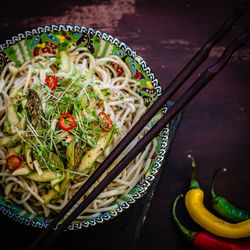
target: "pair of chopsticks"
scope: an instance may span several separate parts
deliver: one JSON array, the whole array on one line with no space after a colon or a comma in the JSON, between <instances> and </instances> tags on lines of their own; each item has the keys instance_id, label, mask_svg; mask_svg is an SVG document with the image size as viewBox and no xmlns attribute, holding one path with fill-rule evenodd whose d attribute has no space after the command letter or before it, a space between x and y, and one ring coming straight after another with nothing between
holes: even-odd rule
<instances>
[{"instance_id":1,"label":"pair of chopsticks","mask_svg":"<svg viewBox=\"0 0 250 250\"><path fill-rule=\"evenodd\" d=\"M170 109L163 116L154 126L124 157L95 188L80 204L79 206L72 211L62 224L58 225L60 221L72 208L76 203L108 168L142 129L152 118L166 103L183 84L198 67L208 56L210 51L218 41L220 41L231 29L236 20L241 16L245 9L245 5L240 5L233 14L223 25L199 50L170 84L165 91L130 131L126 136L116 147L87 181L66 205L52 222L43 230L39 236L28 249L33 250L44 249L51 244L62 231L64 231L77 216L88 207L88 206L122 171L146 146L153 138L157 136L160 132L200 91L210 81L220 72L230 59L234 52L246 43L250 35L250 27L230 44L216 63L206 69L194 83L187 89Z\"/></svg>"}]
</instances>

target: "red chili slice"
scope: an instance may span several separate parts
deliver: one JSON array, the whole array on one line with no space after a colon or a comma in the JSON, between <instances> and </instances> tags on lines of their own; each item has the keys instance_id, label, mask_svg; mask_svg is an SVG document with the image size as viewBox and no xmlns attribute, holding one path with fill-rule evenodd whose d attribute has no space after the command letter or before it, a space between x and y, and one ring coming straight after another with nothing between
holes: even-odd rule
<instances>
[{"instance_id":1,"label":"red chili slice","mask_svg":"<svg viewBox=\"0 0 250 250\"><path fill-rule=\"evenodd\" d=\"M50 89L53 90L56 86L58 82L58 78L53 75L48 75L45 80L45 81Z\"/></svg>"},{"instance_id":2,"label":"red chili slice","mask_svg":"<svg viewBox=\"0 0 250 250\"><path fill-rule=\"evenodd\" d=\"M7 157L6 161L6 165L7 169L11 172L13 172L21 166L22 162L22 160L16 155L12 155L8 157Z\"/></svg>"},{"instance_id":3,"label":"red chili slice","mask_svg":"<svg viewBox=\"0 0 250 250\"><path fill-rule=\"evenodd\" d=\"M101 121L100 125L99 125L102 130L109 130L112 126L112 121L109 116L105 113L103 112L101 112L97 115L101 117Z\"/></svg>"},{"instance_id":4,"label":"red chili slice","mask_svg":"<svg viewBox=\"0 0 250 250\"><path fill-rule=\"evenodd\" d=\"M73 129L76 125L76 123L74 119L71 114L67 113L62 113L59 119L59 124L60 128L67 131Z\"/></svg>"}]
</instances>

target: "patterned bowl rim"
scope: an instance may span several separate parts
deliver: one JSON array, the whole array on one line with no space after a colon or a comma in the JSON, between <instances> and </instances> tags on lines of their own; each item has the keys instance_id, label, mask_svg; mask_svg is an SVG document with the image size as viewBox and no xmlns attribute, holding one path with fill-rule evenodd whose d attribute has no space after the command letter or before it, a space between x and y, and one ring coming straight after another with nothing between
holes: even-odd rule
<instances>
[{"instance_id":1,"label":"patterned bowl rim","mask_svg":"<svg viewBox=\"0 0 250 250\"><path fill-rule=\"evenodd\" d=\"M133 59L140 65L151 81L153 86L156 91L158 96L162 95L162 90L158 83L158 81L151 69L143 59L143 58L123 42L113 36L101 31L91 28L82 26L74 25L67 25L62 24L58 25L52 25L40 26L16 35L7 40L2 44L0 44L0 53L10 46L14 45L22 40L32 36L41 34L49 32L68 31L80 33L95 36L108 42L116 46L121 49L129 56ZM76 230L84 228L88 228L90 226L94 226L98 223L102 223L111 219L115 217L119 214L125 209L127 209L139 199L143 197L147 190L154 180L162 164L166 154L169 142L169 126L167 125L160 133L161 138L161 142L159 152L155 163L150 173L147 177L142 184L140 184L139 190L135 193L126 195L129 199L120 204L115 210L109 211L99 216L87 221L72 224L68 226L68 230ZM0 209L1 213L18 222L26 225L35 227L43 229L49 225L44 221L40 222L36 222L29 218L25 218L15 213L8 208L0 204ZM164 107L162 112L166 112L166 107Z\"/></svg>"}]
</instances>

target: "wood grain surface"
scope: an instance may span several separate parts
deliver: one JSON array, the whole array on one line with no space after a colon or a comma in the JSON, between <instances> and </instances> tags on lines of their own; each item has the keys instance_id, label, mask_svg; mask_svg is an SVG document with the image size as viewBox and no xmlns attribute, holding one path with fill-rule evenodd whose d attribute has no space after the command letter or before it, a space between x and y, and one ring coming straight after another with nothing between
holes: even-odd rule
<instances>
[{"instance_id":1,"label":"wood grain surface","mask_svg":"<svg viewBox=\"0 0 250 250\"><path fill-rule=\"evenodd\" d=\"M225 68L185 109L173 142L166 159L156 191L137 245L136 250L167 249L192 249L175 226L171 214L171 207L176 196L181 193L185 193L188 189L190 177L190 160L186 155L191 154L195 157L198 167L197 177L201 186L205 192L205 204L210 210L209 189L211 177L214 170L220 167L227 167L228 173L217 175L216 192L226 197L237 206L250 211L250 198L249 194L250 178L250 40L246 45L235 54L230 62ZM194 54L203 43L207 41L233 12L240 2L235 0L212 0L208 1L200 0L156 0L152 1L140 0L108 0L104 1L94 0L82 1L78 0L62 1L42 0L28 3L20 1L14 3L6 0L1 9L0 23L1 27L0 43L18 33L39 26L54 24L70 24L81 25L94 28L108 33L123 41L145 59L159 80L161 85L164 90L168 84ZM212 50L208 59L191 77L187 82L184 89L188 87L204 69L216 61L230 41L242 32L250 23L250 10L248 9L235 25L232 31ZM199 228L190 218L185 209L183 200L178 205L177 214L184 225L193 230ZM16 236L6 229L5 238L14 240ZM180 90L172 100L174 101L184 90ZM70 242L61 249L70 249ZM77 249L84 249L84 242Z\"/></svg>"}]
</instances>

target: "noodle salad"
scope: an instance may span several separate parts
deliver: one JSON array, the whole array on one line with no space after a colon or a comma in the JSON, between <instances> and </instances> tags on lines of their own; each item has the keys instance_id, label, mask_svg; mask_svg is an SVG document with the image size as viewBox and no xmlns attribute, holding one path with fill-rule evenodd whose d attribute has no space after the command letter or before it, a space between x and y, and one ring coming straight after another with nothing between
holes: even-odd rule
<instances>
[{"instance_id":1,"label":"noodle salad","mask_svg":"<svg viewBox=\"0 0 250 250\"><path fill-rule=\"evenodd\" d=\"M46 217L61 210L105 158L140 118L146 110L143 98L137 93L140 83L131 77L131 73L126 63L117 56L113 55L102 58L94 58L88 51L87 47L78 47L73 45L65 50L59 50L54 54L47 53L37 56L18 67L11 62L6 65L1 74L0 85L2 95L0 99L0 130L0 183L3 188L4 198L21 206L30 213L34 215L42 215ZM128 194L131 190L147 171L158 143L154 139L140 155L95 199L78 219L86 219L95 217L106 211L117 208L119 197ZM121 157L151 128L148 124L144 129L131 143L123 153ZM122 75L117 73L112 64L118 65L124 71ZM114 162L111 168L118 162Z\"/></svg>"}]
</instances>

